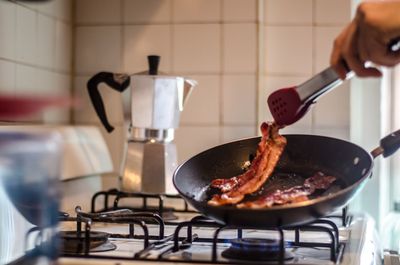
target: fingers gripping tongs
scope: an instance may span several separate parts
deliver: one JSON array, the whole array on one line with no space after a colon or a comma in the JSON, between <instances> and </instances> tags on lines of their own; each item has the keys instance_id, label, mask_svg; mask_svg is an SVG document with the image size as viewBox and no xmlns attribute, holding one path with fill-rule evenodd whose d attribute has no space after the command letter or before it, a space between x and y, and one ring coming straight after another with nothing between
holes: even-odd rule
<instances>
[{"instance_id":1,"label":"fingers gripping tongs","mask_svg":"<svg viewBox=\"0 0 400 265\"><path fill-rule=\"evenodd\" d=\"M323 95L339 85L343 82L339 77L333 68L329 67L305 82L298 86L279 89L272 93L268 98L268 105L271 113L276 123L283 127L294 123L303 117L314 103ZM388 53L400 53L400 37L398 37L389 42L387 49L388 49ZM344 64L347 69L347 74L346 79L351 78L354 74L344 61Z\"/></svg>"}]
</instances>

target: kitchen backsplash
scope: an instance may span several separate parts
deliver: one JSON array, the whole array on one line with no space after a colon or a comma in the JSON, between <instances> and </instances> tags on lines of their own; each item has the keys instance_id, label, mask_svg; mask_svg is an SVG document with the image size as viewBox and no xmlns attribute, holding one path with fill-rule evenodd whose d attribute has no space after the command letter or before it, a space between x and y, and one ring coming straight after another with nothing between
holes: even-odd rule
<instances>
[{"instance_id":1,"label":"kitchen backsplash","mask_svg":"<svg viewBox=\"0 0 400 265\"><path fill-rule=\"evenodd\" d=\"M264 25L263 38L264 42L263 49L263 70L264 84L260 86L259 109L260 119L270 119L269 113L265 109L265 100L268 94L278 88L287 87L298 84L322 70L329 65L330 52L335 38L350 20L352 0L269 0L264 2ZM296 124L284 130L288 133L303 133L327 135L345 139L349 139L350 110L349 105L350 96L349 83L346 83L321 99L311 112Z\"/></svg>"},{"instance_id":2,"label":"kitchen backsplash","mask_svg":"<svg viewBox=\"0 0 400 265\"><path fill-rule=\"evenodd\" d=\"M42 94L63 96L71 94L72 63L72 38L73 34L72 5L72 0L55 0L38 3L23 2L0 0L0 84L1 92L13 95L23 94L36 95ZM70 123L70 110L52 110L33 117L25 118L17 121L33 123L62 124Z\"/></svg>"},{"instance_id":3,"label":"kitchen backsplash","mask_svg":"<svg viewBox=\"0 0 400 265\"><path fill-rule=\"evenodd\" d=\"M111 151L115 170L118 171L125 137L120 94L109 89L101 88L101 92L106 102L110 120L117 130L108 135L101 126L89 100L86 88L86 81L98 71L108 71L134 73L147 69L146 55L157 54L161 56L160 71L192 78L199 82L188 101L182 116L180 127L175 134L180 162L206 148L235 139L257 135L260 122L271 119L266 106L267 95L275 89L298 84L327 66L333 39L351 18L351 0L74 0L54 0L39 4L35 3L0 0L0 86L2 91L14 94L23 93L73 94L82 100L82 106L70 115L68 110L53 111L27 120L36 123L70 123L89 125L99 125ZM324 134L349 139L349 85L345 84L320 100L319 104L300 122L286 129L285 132Z\"/></svg>"},{"instance_id":4,"label":"kitchen backsplash","mask_svg":"<svg viewBox=\"0 0 400 265\"><path fill-rule=\"evenodd\" d=\"M84 108L74 113L74 122L86 124L100 124L88 99L85 86L89 77L99 71L110 71L132 73L147 70L147 54L157 54L161 56L160 71L194 78L199 82L188 101L182 116L180 127L175 134L180 162L209 147L235 139L257 135L260 121L271 120L266 105L267 94L278 88L297 84L329 65L330 51L334 37L350 19L351 0L145 0L76 0L75 5L75 55L74 92L85 100ZM349 90L347 84L327 96L299 123L284 131L288 132L324 134L347 139L349 135ZM103 130L112 152L115 168L119 165L124 138L123 122L120 105L120 94L111 90L100 88L108 107L110 119L117 129L109 135Z\"/></svg>"}]
</instances>

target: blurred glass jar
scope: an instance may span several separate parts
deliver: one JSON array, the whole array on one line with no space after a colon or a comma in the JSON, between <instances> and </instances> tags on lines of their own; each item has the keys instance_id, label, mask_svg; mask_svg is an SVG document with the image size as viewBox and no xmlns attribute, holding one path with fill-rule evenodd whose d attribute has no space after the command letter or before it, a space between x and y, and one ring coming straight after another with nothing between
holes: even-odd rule
<instances>
[{"instance_id":1,"label":"blurred glass jar","mask_svg":"<svg viewBox=\"0 0 400 265\"><path fill-rule=\"evenodd\" d=\"M1 229L0 238L0 264L15 262L23 265L27 260L29 264L49 264L57 257L58 251L57 228L58 213L61 195L59 183L61 168L61 139L57 133L43 130L32 132L20 132L4 131L0 132L0 225Z\"/></svg>"},{"instance_id":2,"label":"blurred glass jar","mask_svg":"<svg viewBox=\"0 0 400 265\"><path fill-rule=\"evenodd\" d=\"M400 251L400 201L396 201L394 204L394 208L393 209L384 219L382 225L382 242L383 248L389 250Z\"/></svg>"}]
</instances>

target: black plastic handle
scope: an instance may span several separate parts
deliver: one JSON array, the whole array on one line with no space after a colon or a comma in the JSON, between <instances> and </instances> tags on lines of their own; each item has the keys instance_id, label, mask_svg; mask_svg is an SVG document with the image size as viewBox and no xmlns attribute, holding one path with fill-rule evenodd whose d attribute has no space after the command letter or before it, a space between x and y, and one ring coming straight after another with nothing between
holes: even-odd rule
<instances>
[{"instance_id":1,"label":"black plastic handle","mask_svg":"<svg viewBox=\"0 0 400 265\"><path fill-rule=\"evenodd\" d=\"M158 69L160 60L160 56L156 55L150 55L146 58L148 58L149 70L149 75L157 75L158 73Z\"/></svg>"},{"instance_id":2,"label":"black plastic handle","mask_svg":"<svg viewBox=\"0 0 400 265\"><path fill-rule=\"evenodd\" d=\"M125 91L128 87L130 83L130 79L128 75L124 75L107 72L99 72L88 80L87 87L90 98L94 108L98 116L106 130L110 133L115 129L108 121L103 101L98 89L98 85L101 83L105 83L115 90L121 92ZM115 78L119 76L121 78Z\"/></svg>"},{"instance_id":3,"label":"black plastic handle","mask_svg":"<svg viewBox=\"0 0 400 265\"><path fill-rule=\"evenodd\" d=\"M381 147L383 151L382 153L383 157L387 157L390 156L397 151L400 147L400 130L397 130L397 131L390 134L382 139L381 139L380 143L380 147Z\"/></svg>"}]
</instances>

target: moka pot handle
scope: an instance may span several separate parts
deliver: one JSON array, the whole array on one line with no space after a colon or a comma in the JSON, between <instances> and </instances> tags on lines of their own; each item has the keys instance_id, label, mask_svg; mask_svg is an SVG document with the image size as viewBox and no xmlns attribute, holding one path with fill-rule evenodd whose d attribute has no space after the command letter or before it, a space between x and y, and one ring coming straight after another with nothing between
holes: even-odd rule
<instances>
[{"instance_id":1,"label":"moka pot handle","mask_svg":"<svg viewBox=\"0 0 400 265\"><path fill-rule=\"evenodd\" d=\"M117 91L122 93L129 87L130 83L130 77L125 74L117 74L109 72L99 72L88 80L87 87L90 98L94 108L98 116L106 130L110 133L115 129L108 121L104 104L103 100L99 92L98 87L100 83L105 83L113 89Z\"/></svg>"}]
</instances>

